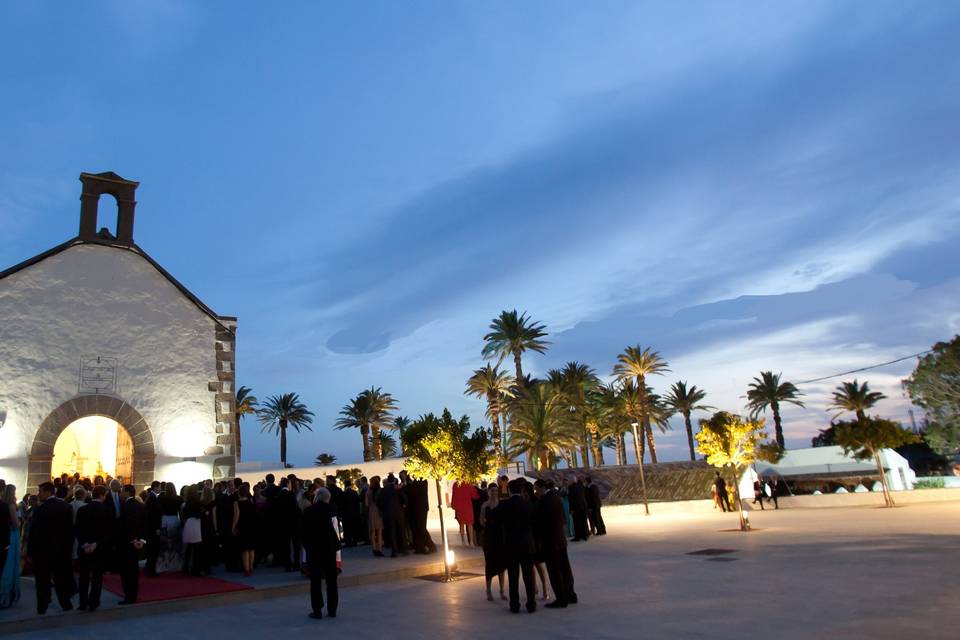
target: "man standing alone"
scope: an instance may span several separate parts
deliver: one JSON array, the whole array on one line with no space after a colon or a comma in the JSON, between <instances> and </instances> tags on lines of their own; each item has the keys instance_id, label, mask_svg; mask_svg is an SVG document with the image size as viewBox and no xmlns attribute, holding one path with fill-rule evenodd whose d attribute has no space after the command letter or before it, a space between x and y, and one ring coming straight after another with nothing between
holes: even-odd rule
<instances>
[{"instance_id":1,"label":"man standing alone","mask_svg":"<svg viewBox=\"0 0 960 640\"><path fill-rule=\"evenodd\" d=\"M321 581L326 580L327 598L326 604L328 617L336 617L338 598L336 555L340 547L339 535L335 527L336 513L330 503L331 497L329 490L321 487L316 491L315 502L303 512L303 543L306 550L310 576L311 611L309 617L319 619L323 617L322 612L324 601Z\"/></svg>"}]
</instances>

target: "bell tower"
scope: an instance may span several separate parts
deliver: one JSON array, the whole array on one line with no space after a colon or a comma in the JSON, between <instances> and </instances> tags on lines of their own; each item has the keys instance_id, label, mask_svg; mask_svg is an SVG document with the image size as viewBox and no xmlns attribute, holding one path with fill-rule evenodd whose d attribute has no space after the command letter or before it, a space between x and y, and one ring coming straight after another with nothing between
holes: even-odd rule
<instances>
[{"instance_id":1,"label":"bell tower","mask_svg":"<svg viewBox=\"0 0 960 640\"><path fill-rule=\"evenodd\" d=\"M117 204L117 218L115 239L117 244L130 246L134 244L133 237L134 219L136 202L134 193L140 182L127 180L112 172L94 174L83 172L79 178L82 184L79 238L88 240L98 238L98 207L101 194L112 195Z\"/></svg>"}]
</instances>

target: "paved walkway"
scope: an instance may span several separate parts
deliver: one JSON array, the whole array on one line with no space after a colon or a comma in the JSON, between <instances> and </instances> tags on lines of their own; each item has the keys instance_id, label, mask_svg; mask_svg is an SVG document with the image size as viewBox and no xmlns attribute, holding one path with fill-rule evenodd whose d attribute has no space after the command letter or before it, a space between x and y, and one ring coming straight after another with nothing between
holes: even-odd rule
<instances>
[{"instance_id":1,"label":"paved walkway","mask_svg":"<svg viewBox=\"0 0 960 640\"><path fill-rule=\"evenodd\" d=\"M960 638L960 612L955 595L960 589L960 502L913 505L892 510L874 508L779 510L751 514L756 531L745 534L729 531L737 522L734 514L608 518L609 536L574 545L570 551L581 603L564 610L511 615L502 602L487 603L480 578L445 584L408 579L344 590L338 619L309 620L306 594L62 629L56 637L97 640L166 637L240 640L246 638L327 636L357 639L452 638L458 640L523 637L538 638L777 638ZM734 552L715 556L689 554L703 549L726 549ZM20 635L37 640L51 637L49 630Z\"/></svg>"}]
</instances>

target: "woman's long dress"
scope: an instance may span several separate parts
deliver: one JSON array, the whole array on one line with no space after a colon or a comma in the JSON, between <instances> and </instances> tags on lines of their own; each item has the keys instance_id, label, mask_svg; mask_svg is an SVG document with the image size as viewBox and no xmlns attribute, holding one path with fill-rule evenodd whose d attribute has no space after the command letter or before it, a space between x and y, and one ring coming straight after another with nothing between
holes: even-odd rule
<instances>
[{"instance_id":1,"label":"woman's long dress","mask_svg":"<svg viewBox=\"0 0 960 640\"><path fill-rule=\"evenodd\" d=\"M484 533L482 545L485 563L485 577L490 578L499 574L505 569L504 546L505 545L502 528L490 514L492 509L486 503L483 507Z\"/></svg>"},{"instance_id":2,"label":"woman's long dress","mask_svg":"<svg viewBox=\"0 0 960 640\"><path fill-rule=\"evenodd\" d=\"M8 608L18 601L20 597L20 533L18 527L11 527L10 542L7 552L7 557L0 579L0 608Z\"/></svg>"},{"instance_id":3,"label":"woman's long dress","mask_svg":"<svg viewBox=\"0 0 960 640\"><path fill-rule=\"evenodd\" d=\"M182 545L181 522L179 511L181 500L175 497L162 496L160 499L162 512L160 535L160 551L157 563L157 572L181 571L182 566Z\"/></svg>"}]
</instances>

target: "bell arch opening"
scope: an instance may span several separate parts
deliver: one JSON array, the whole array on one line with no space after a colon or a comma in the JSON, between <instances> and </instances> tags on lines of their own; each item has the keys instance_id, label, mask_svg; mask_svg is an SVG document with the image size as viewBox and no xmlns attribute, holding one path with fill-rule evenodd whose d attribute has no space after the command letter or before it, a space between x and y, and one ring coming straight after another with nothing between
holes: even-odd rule
<instances>
[{"instance_id":1,"label":"bell arch opening","mask_svg":"<svg viewBox=\"0 0 960 640\"><path fill-rule=\"evenodd\" d=\"M67 401L50 413L36 433L28 460L28 487L34 491L42 483L57 475L82 465L85 470L99 462L105 472L109 472L106 466L112 463L115 477L123 475L125 481L140 487L152 481L155 467L155 447L152 433L144 418L132 407L116 397L99 395L82 395ZM81 470L81 475L97 476ZM113 456L109 453L113 446Z\"/></svg>"}]
</instances>

